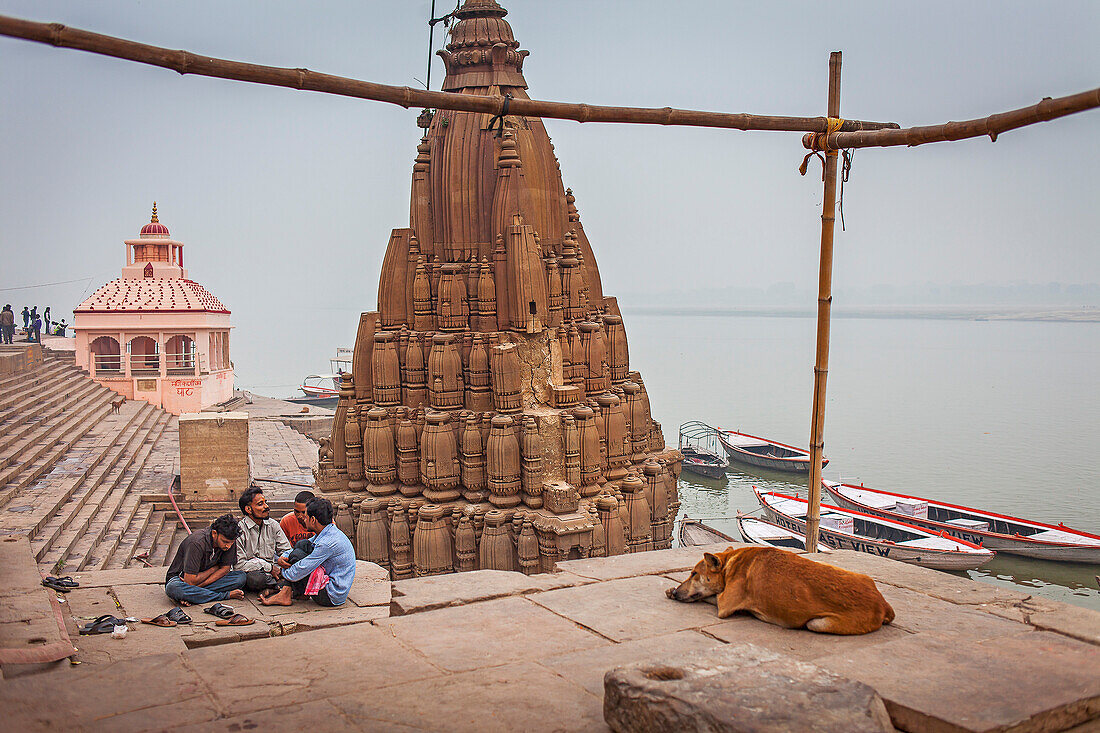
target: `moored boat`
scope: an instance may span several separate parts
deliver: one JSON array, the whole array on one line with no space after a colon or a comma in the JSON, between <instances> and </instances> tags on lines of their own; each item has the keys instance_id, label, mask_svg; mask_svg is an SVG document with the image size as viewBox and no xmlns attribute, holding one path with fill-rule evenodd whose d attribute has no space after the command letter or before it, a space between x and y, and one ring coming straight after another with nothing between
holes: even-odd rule
<instances>
[{"instance_id":1,"label":"moored boat","mask_svg":"<svg viewBox=\"0 0 1100 733\"><path fill-rule=\"evenodd\" d=\"M742 514L737 514L737 520L740 533L745 542L801 552L805 551L805 537L781 526L772 522ZM820 546L818 552L830 552L826 546Z\"/></svg>"},{"instance_id":2,"label":"moored boat","mask_svg":"<svg viewBox=\"0 0 1100 733\"><path fill-rule=\"evenodd\" d=\"M944 502L847 484L823 481L824 488L837 504L845 508L914 525L933 532L942 532L999 552L1055 561L1091 563L1100 563L1100 536L1067 527L1063 524L1052 525Z\"/></svg>"},{"instance_id":3,"label":"moored boat","mask_svg":"<svg viewBox=\"0 0 1100 733\"><path fill-rule=\"evenodd\" d=\"M734 538L711 527L698 520L685 517L680 523L678 537L681 546L686 547L713 544L725 542L738 542Z\"/></svg>"},{"instance_id":4,"label":"moored boat","mask_svg":"<svg viewBox=\"0 0 1100 733\"><path fill-rule=\"evenodd\" d=\"M729 463L728 459L721 455L716 438L717 431L710 426L698 421L691 421L680 426L678 441L678 448L683 456L682 469L700 475L716 479L724 479Z\"/></svg>"},{"instance_id":5,"label":"moored boat","mask_svg":"<svg viewBox=\"0 0 1100 733\"><path fill-rule=\"evenodd\" d=\"M345 347L338 347L336 358L330 359L331 373L308 375L298 389L306 396L289 398L286 401L298 404L305 404L329 408L334 408L338 405L340 381L341 375L351 371L351 363L352 350Z\"/></svg>"},{"instance_id":6,"label":"moored boat","mask_svg":"<svg viewBox=\"0 0 1100 733\"><path fill-rule=\"evenodd\" d=\"M985 564L995 556L994 552L971 542L944 534L935 534L925 529L898 521L860 512L822 504L820 510L819 539L822 544L835 549L852 549L924 567L942 570L971 570ZM761 492L753 486L754 493L769 519L782 527L804 534L806 530L806 517L809 506L806 499L773 492Z\"/></svg>"},{"instance_id":7,"label":"moored boat","mask_svg":"<svg viewBox=\"0 0 1100 733\"><path fill-rule=\"evenodd\" d=\"M806 450L749 434L731 430L717 430L718 438L727 455L731 460L759 467L794 473L808 473L810 466L810 454ZM828 464L828 459L823 457L822 467Z\"/></svg>"}]
</instances>

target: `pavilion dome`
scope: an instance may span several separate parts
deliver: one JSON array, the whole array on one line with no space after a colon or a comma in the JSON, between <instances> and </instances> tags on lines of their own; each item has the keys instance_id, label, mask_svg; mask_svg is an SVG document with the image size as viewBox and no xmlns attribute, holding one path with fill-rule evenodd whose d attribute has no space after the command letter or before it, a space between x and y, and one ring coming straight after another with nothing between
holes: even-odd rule
<instances>
[{"instance_id":1,"label":"pavilion dome","mask_svg":"<svg viewBox=\"0 0 1100 733\"><path fill-rule=\"evenodd\" d=\"M169 230L166 226L159 222L156 204L154 200L153 205L152 214L150 223L143 226L140 231L140 237L145 238L149 237L168 238L170 235Z\"/></svg>"}]
</instances>

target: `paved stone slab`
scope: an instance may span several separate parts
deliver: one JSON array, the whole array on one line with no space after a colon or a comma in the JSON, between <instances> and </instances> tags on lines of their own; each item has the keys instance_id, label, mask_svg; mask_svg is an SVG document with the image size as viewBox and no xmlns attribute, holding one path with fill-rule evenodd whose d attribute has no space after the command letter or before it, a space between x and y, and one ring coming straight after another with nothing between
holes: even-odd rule
<instances>
[{"instance_id":1,"label":"paved stone slab","mask_svg":"<svg viewBox=\"0 0 1100 733\"><path fill-rule=\"evenodd\" d=\"M417 650L433 663L449 671L457 672L607 645L607 641L567 620L523 598L511 597L376 621L377 627L393 635L404 644Z\"/></svg>"},{"instance_id":2,"label":"paved stone slab","mask_svg":"<svg viewBox=\"0 0 1100 733\"><path fill-rule=\"evenodd\" d=\"M1019 633L1027 628L1021 624L981 611L970 605L959 605L913 591L880 583L879 590L894 609L896 617L891 626L913 633L930 634L939 639L980 640Z\"/></svg>"},{"instance_id":3,"label":"paved stone slab","mask_svg":"<svg viewBox=\"0 0 1100 733\"><path fill-rule=\"evenodd\" d=\"M386 630L363 624L358 626L321 630L278 638L262 639L242 645L220 646L189 650L187 660L224 709L238 715L295 704L356 691L370 690L387 685L411 685L414 681L440 675L440 671L418 654L405 648ZM325 726L319 721L315 727L323 730Z\"/></svg>"},{"instance_id":4,"label":"paved stone slab","mask_svg":"<svg viewBox=\"0 0 1100 733\"><path fill-rule=\"evenodd\" d=\"M528 596L530 600L604 636L617 642L667 634L677 631L705 626L718 620L715 606L704 603L682 603L668 599L664 593L671 583L661 576L644 575L637 577L619 579L588 586L556 590Z\"/></svg>"},{"instance_id":5,"label":"paved stone slab","mask_svg":"<svg viewBox=\"0 0 1100 733\"><path fill-rule=\"evenodd\" d=\"M974 581L948 573L899 562L866 553L849 550L835 550L831 552L804 555L809 559L869 575L878 583L883 583L923 593L951 603L976 605L1008 601L1017 601L1027 598L1028 594L989 584Z\"/></svg>"},{"instance_id":6,"label":"paved stone slab","mask_svg":"<svg viewBox=\"0 0 1100 733\"><path fill-rule=\"evenodd\" d=\"M810 661L837 653L851 653L861 649L908 637L911 633L892 625L884 626L877 631L865 635L847 636L815 633L804 629L788 629L764 622L747 614L738 614L705 627L700 630L734 646L749 644L802 661Z\"/></svg>"},{"instance_id":7,"label":"paved stone slab","mask_svg":"<svg viewBox=\"0 0 1100 733\"><path fill-rule=\"evenodd\" d=\"M721 544L636 553L615 556L608 558L595 558L564 561L556 563L556 570L568 572L584 577L600 580L606 580L687 570L691 569L703 556L703 552L719 552L729 547L741 547L743 543L719 543Z\"/></svg>"},{"instance_id":8,"label":"paved stone slab","mask_svg":"<svg viewBox=\"0 0 1100 733\"><path fill-rule=\"evenodd\" d=\"M747 644L686 653L615 669L605 675L604 718L613 731L635 733L678 732L687 730L712 731L716 733L783 733L806 730L824 733L894 732L882 699L867 685L834 675L814 665L793 660Z\"/></svg>"},{"instance_id":9,"label":"paved stone slab","mask_svg":"<svg viewBox=\"0 0 1100 733\"><path fill-rule=\"evenodd\" d=\"M0 687L0 708L3 712L5 729L24 731L89 730L116 731L138 731L162 728L170 723L180 725L214 719L219 712L204 686L179 655L160 654L102 666L61 670L4 682Z\"/></svg>"},{"instance_id":10,"label":"paved stone slab","mask_svg":"<svg viewBox=\"0 0 1100 733\"><path fill-rule=\"evenodd\" d=\"M722 642L695 631L683 631L675 633L538 659L541 665L578 684L594 696L602 698L604 691L604 673L615 667L633 664L661 657L724 646Z\"/></svg>"},{"instance_id":11,"label":"paved stone slab","mask_svg":"<svg viewBox=\"0 0 1100 733\"><path fill-rule=\"evenodd\" d=\"M980 606L981 610L1002 617L1025 623L1038 629L1052 631L1100 646L1100 614L1092 610L1035 596L1031 596L1021 601L996 603Z\"/></svg>"},{"instance_id":12,"label":"paved stone slab","mask_svg":"<svg viewBox=\"0 0 1100 733\"><path fill-rule=\"evenodd\" d=\"M17 537L13 536L0 539L0 566L4 572L3 583L0 583L0 598L25 593L27 589L39 587L43 576L39 571L35 563L29 542L26 537Z\"/></svg>"},{"instance_id":13,"label":"paved stone slab","mask_svg":"<svg viewBox=\"0 0 1100 733\"><path fill-rule=\"evenodd\" d=\"M518 663L425 680L415 684L378 690L363 690L334 698L332 702L352 720L365 720L362 727L371 731L375 719L398 722L425 730L474 733L528 731L606 731L598 697L589 694L582 688L534 663Z\"/></svg>"},{"instance_id":14,"label":"paved stone slab","mask_svg":"<svg viewBox=\"0 0 1100 733\"><path fill-rule=\"evenodd\" d=\"M842 675L871 684L884 699L896 726L908 730L953 731L998 731L1011 729L1014 733L1061 730L1100 715L1100 649L1050 632L1024 631L1016 635L976 641L942 640L923 634L816 660L817 664Z\"/></svg>"},{"instance_id":15,"label":"paved stone slab","mask_svg":"<svg viewBox=\"0 0 1100 733\"><path fill-rule=\"evenodd\" d=\"M391 584L388 570L372 562L357 560L355 578L347 601L359 607L376 606L388 606L391 600Z\"/></svg>"},{"instance_id":16,"label":"paved stone slab","mask_svg":"<svg viewBox=\"0 0 1100 733\"><path fill-rule=\"evenodd\" d=\"M304 731L319 730L328 733L353 733L365 730L384 733L406 733L422 730L403 725L363 718L354 721L328 700L316 700L300 705L289 705L276 709L256 711L232 716L212 721L172 729L173 733L239 733L243 731Z\"/></svg>"},{"instance_id":17,"label":"paved stone slab","mask_svg":"<svg viewBox=\"0 0 1100 733\"><path fill-rule=\"evenodd\" d=\"M498 598L590 583L595 581L567 572L548 574L542 573L530 576L515 571L480 570L472 572L449 574L393 582L393 598L391 604L391 615L397 616Z\"/></svg>"},{"instance_id":18,"label":"paved stone slab","mask_svg":"<svg viewBox=\"0 0 1100 733\"><path fill-rule=\"evenodd\" d=\"M135 568L95 571L87 571L73 574L73 578L84 588L105 587L114 587L128 585L159 584L163 589L167 567L151 567L149 568Z\"/></svg>"}]
</instances>

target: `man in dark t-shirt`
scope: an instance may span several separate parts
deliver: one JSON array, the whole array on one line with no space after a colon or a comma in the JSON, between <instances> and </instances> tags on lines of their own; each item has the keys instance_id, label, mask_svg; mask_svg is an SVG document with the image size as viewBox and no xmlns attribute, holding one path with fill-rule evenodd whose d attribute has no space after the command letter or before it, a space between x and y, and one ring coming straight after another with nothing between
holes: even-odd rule
<instances>
[{"instance_id":1,"label":"man in dark t-shirt","mask_svg":"<svg viewBox=\"0 0 1100 733\"><path fill-rule=\"evenodd\" d=\"M243 590L247 574L232 569L236 561L236 539L239 532L238 524L231 514L219 516L207 529L195 531L181 542L167 573L165 591L168 596L182 605L200 604L244 597Z\"/></svg>"}]
</instances>

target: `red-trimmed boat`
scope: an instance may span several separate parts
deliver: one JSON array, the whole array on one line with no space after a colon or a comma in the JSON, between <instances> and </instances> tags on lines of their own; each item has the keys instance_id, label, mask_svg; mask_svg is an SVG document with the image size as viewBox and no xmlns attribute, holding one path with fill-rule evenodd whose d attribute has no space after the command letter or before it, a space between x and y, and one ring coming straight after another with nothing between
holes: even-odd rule
<instances>
[{"instance_id":1,"label":"red-trimmed boat","mask_svg":"<svg viewBox=\"0 0 1100 733\"><path fill-rule=\"evenodd\" d=\"M727 455L731 460L759 467L794 473L808 473L810 468L810 454L806 450L749 434L731 430L718 430L718 438ZM828 464L828 459L823 457L822 467Z\"/></svg>"},{"instance_id":2,"label":"red-trimmed boat","mask_svg":"<svg viewBox=\"0 0 1100 733\"><path fill-rule=\"evenodd\" d=\"M930 531L913 525L860 512L822 504L820 510L819 538L822 544L835 549L852 549L928 568L957 571L974 569L983 565L994 557L994 552L970 542L944 534L935 534ZM773 492L761 492L754 486L753 491L769 520L785 528L804 535L809 505L807 499Z\"/></svg>"},{"instance_id":3,"label":"red-trimmed boat","mask_svg":"<svg viewBox=\"0 0 1100 733\"><path fill-rule=\"evenodd\" d=\"M1063 524L1052 525L948 503L841 483L822 481L825 490L842 507L918 526L934 532L943 532L995 551L1054 561L1089 563L1100 563L1100 536L1067 527ZM915 510L918 515L913 517L906 512Z\"/></svg>"}]
</instances>

